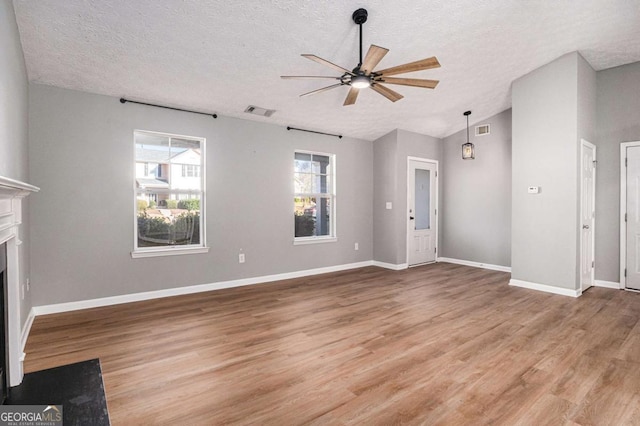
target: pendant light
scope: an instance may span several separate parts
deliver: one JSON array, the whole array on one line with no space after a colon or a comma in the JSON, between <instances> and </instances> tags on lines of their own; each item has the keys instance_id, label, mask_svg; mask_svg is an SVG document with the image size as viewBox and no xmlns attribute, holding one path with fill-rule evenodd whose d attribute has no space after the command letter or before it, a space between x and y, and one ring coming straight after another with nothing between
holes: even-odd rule
<instances>
[{"instance_id":1,"label":"pendant light","mask_svg":"<svg viewBox=\"0 0 640 426\"><path fill-rule=\"evenodd\" d=\"M467 122L467 142L462 145L462 159L465 160L471 159L475 159L474 146L469 140L469 116L471 113L471 111L467 111L462 115L466 116Z\"/></svg>"}]
</instances>

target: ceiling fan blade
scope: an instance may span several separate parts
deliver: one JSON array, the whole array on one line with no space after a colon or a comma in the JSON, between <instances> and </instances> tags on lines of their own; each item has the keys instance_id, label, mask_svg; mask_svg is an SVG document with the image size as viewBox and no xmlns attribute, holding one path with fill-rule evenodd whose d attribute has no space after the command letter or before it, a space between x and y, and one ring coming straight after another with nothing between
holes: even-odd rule
<instances>
[{"instance_id":1,"label":"ceiling fan blade","mask_svg":"<svg viewBox=\"0 0 640 426\"><path fill-rule=\"evenodd\" d=\"M359 89L354 87L351 87L344 102L343 106L346 106L355 104L357 98L359 93Z\"/></svg>"},{"instance_id":2,"label":"ceiling fan blade","mask_svg":"<svg viewBox=\"0 0 640 426\"><path fill-rule=\"evenodd\" d=\"M418 79L404 78L400 78L388 77L382 76L378 81L388 84L393 84L425 88L434 89L440 81L437 80Z\"/></svg>"},{"instance_id":3,"label":"ceiling fan blade","mask_svg":"<svg viewBox=\"0 0 640 426\"><path fill-rule=\"evenodd\" d=\"M387 76L405 73L418 71L440 67L440 64L435 56L417 61L393 67L385 69L380 71L376 71L376 74L381 75Z\"/></svg>"},{"instance_id":4,"label":"ceiling fan blade","mask_svg":"<svg viewBox=\"0 0 640 426\"><path fill-rule=\"evenodd\" d=\"M377 46L372 44L369 49L365 57L361 66L361 70L367 75L371 74L372 71L389 51L388 49Z\"/></svg>"},{"instance_id":5,"label":"ceiling fan blade","mask_svg":"<svg viewBox=\"0 0 640 426\"><path fill-rule=\"evenodd\" d=\"M342 78L341 77L321 76L281 76L282 79L332 79L339 80Z\"/></svg>"},{"instance_id":6,"label":"ceiling fan blade","mask_svg":"<svg viewBox=\"0 0 640 426\"><path fill-rule=\"evenodd\" d=\"M315 55L309 54L302 54L301 56L305 57L311 60L329 67L339 71L343 73L347 73L351 75L355 75L351 71L345 68L339 66L331 62L321 58Z\"/></svg>"},{"instance_id":7,"label":"ceiling fan blade","mask_svg":"<svg viewBox=\"0 0 640 426\"><path fill-rule=\"evenodd\" d=\"M386 87L379 83L375 83L371 85L371 88L393 102L395 102L403 98L403 95L400 94Z\"/></svg>"},{"instance_id":8,"label":"ceiling fan blade","mask_svg":"<svg viewBox=\"0 0 640 426\"><path fill-rule=\"evenodd\" d=\"M317 89L313 91L302 94L299 96L302 97L307 96L319 93L339 87L343 85L342 83L338 83L338 84L331 85L323 88Z\"/></svg>"}]
</instances>

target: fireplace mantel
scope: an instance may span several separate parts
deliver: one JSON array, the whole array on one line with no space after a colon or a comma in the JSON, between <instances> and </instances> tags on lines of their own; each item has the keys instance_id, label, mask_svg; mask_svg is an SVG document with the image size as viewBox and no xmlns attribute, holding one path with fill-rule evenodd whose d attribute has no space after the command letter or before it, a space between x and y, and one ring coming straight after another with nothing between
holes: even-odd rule
<instances>
[{"instance_id":1,"label":"fireplace mantel","mask_svg":"<svg viewBox=\"0 0 640 426\"><path fill-rule=\"evenodd\" d=\"M24 259L21 236L22 212L22 199L32 193L38 192L39 188L30 184L5 177L0 176L0 244L6 243L7 269L7 316L8 366L9 382L10 386L15 386L21 383L23 375L23 357L21 315L21 294L20 287L26 278L20 276L21 266Z\"/></svg>"},{"instance_id":2,"label":"fireplace mantel","mask_svg":"<svg viewBox=\"0 0 640 426\"><path fill-rule=\"evenodd\" d=\"M38 192L39 188L35 186L16 180L1 176L0 177L0 198L5 198L23 197L33 192Z\"/></svg>"}]
</instances>

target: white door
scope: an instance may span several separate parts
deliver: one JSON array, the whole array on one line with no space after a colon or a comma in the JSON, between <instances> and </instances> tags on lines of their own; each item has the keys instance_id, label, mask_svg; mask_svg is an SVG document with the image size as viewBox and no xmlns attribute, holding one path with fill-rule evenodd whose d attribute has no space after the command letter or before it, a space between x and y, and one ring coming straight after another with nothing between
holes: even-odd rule
<instances>
[{"instance_id":1,"label":"white door","mask_svg":"<svg viewBox=\"0 0 640 426\"><path fill-rule=\"evenodd\" d=\"M626 179L626 254L626 288L640 290L640 146L631 146L626 149L627 166L626 170L627 174Z\"/></svg>"},{"instance_id":2,"label":"white door","mask_svg":"<svg viewBox=\"0 0 640 426\"><path fill-rule=\"evenodd\" d=\"M582 139L581 146L581 224L581 245L580 252L581 260L580 264L581 270L581 288L583 291L594 285L594 273L595 269L594 250L595 199L595 173L596 149L594 145Z\"/></svg>"},{"instance_id":3,"label":"white door","mask_svg":"<svg viewBox=\"0 0 640 426\"><path fill-rule=\"evenodd\" d=\"M436 261L437 221L436 215L437 209L437 164L433 162L419 161L410 159L408 165L408 265L413 266Z\"/></svg>"}]
</instances>

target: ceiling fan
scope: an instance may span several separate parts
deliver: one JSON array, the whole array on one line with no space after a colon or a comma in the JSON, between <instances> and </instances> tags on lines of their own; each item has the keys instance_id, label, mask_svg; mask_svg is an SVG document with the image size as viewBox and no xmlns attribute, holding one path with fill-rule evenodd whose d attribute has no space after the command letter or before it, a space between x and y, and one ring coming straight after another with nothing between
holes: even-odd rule
<instances>
[{"instance_id":1,"label":"ceiling fan","mask_svg":"<svg viewBox=\"0 0 640 426\"><path fill-rule=\"evenodd\" d=\"M280 76L284 79L331 79L338 80L338 83L300 95L301 97L319 93L343 86L348 85L350 89L343 105L351 105L355 103L360 90L369 87L393 102L400 100L404 97L381 83L410 86L434 89L440 81L432 80L408 78L395 78L389 76L441 67L436 57L432 57L378 71L373 71L389 50L372 44L363 60L362 53L362 25L367 21L368 13L365 9L361 8L353 12L352 19L359 27L360 37L359 64L351 71L312 54L302 54L302 56L343 73L340 77L322 76Z\"/></svg>"}]
</instances>

